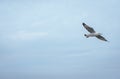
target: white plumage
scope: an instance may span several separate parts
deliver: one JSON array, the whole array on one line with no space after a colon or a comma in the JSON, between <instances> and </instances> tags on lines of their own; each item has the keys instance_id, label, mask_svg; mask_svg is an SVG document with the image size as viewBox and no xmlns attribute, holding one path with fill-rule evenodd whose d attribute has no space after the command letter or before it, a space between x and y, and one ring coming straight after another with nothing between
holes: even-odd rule
<instances>
[{"instance_id":1,"label":"white plumage","mask_svg":"<svg viewBox=\"0 0 120 79\"><path fill-rule=\"evenodd\" d=\"M96 37L101 40L106 41L107 41L102 35L101 33L97 33L93 28L84 23L82 23L82 24L87 31L91 33L89 34L84 34L84 36L88 37L86 38L91 37Z\"/></svg>"}]
</instances>

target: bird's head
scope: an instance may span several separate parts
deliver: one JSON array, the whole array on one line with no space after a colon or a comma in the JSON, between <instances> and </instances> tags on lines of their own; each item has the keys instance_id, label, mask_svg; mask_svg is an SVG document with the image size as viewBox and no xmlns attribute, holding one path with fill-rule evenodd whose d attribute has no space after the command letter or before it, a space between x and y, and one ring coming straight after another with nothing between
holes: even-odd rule
<instances>
[{"instance_id":1,"label":"bird's head","mask_svg":"<svg viewBox=\"0 0 120 79\"><path fill-rule=\"evenodd\" d=\"M85 33L84 36L87 36Z\"/></svg>"},{"instance_id":2,"label":"bird's head","mask_svg":"<svg viewBox=\"0 0 120 79\"><path fill-rule=\"evenodd\" d=\"M90 37L86 34L83 35L87 38Z\"/></svg>"}]
</instances>

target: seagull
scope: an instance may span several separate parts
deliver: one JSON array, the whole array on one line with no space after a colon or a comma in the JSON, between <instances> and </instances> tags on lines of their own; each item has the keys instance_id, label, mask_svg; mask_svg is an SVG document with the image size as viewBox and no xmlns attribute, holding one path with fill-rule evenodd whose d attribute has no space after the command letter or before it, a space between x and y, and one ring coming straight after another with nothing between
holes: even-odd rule
<instances>
[{"instance_id":1,"label":"seagull","mask_svg":"<svg viewBox=\"0 0 120 79\"><path fill-rule=\"evenodd\" d=\"M87 37L85 38L91 37L95 37L103 41L107 41L102 35L101 33L97 33L93 28L84 23L82 23L82 24L87 31L91 33L89 34L85 34L83 35Z\"/></svg>"}]
</instances>

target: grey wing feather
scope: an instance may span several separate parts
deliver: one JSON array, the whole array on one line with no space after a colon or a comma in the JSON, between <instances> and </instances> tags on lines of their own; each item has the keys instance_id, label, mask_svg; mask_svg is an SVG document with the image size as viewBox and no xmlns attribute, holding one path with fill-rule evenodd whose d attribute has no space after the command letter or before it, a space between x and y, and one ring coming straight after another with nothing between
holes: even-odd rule
<instances>
[{"instance_id":1,"label":"grey wing feather","mask_svg":"<svg viewBox=\"0 0 120 79\"><path fill-rule=\"evenodd\" d=\"M103 36L99 35L95 37L99 38L98 39L105 41L107 41Z\"/></svg>"},{"instance_id":2,"label":"grey wing feather","mask_svg":"<svg viewBox=\"0 0 120 79\"><path fill-rule=\"evenodd\" d=\"M87 25L84 23L83 24L84 28L85 27L87 31L91 33L95 33L95 30L91 27Z\"/></svg>"}]
</instances>

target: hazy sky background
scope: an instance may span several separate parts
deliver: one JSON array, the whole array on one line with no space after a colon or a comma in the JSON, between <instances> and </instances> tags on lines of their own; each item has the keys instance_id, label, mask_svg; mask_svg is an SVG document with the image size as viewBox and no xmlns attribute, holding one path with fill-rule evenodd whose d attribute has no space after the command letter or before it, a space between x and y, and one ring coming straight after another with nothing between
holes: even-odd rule
<instances>
[{"instance_id":1,"label":"hazy sky background","mask_svg":"<svg viewBox=\"0 0 120 79\"><path fill-rule=\"evenodd\" d=\"M119 36L120 22L120 0L0 0L0 79L120 79L120 34ZM101 32L107 40L111 42L106 42L99 40L95 38L88 38L84 37L84 33L89 33L82 27L82 21L94 28L97 32Z\"/></svg>"}]
</instances>

